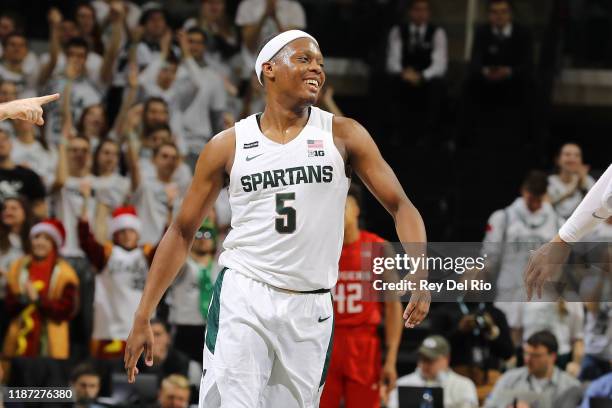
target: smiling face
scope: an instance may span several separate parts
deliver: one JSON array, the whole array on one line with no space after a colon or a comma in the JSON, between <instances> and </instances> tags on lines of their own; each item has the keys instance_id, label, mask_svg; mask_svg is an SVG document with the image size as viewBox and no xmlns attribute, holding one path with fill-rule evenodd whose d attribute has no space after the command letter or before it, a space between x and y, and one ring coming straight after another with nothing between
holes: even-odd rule
<instances>
[{"instance_id":1,"label":"smiling face","mask_svg":"<svg viewBox=\"0 0 612 408\"><path fill-rule=\"evenodd\" d=\"M300 38L291 42L281 49L271 61L263 64L262 75L269 93L298 100L299 105L312 105L316 103L319 92L325 81L325 74L323 68L323 57L317 45L310 38Z\"/></svg>"},{"instance_id":2,"label":"smiling face","mask_svg":"<svg viewBox=\"0 0 612 408\"><path fill-rule=\"evenodd\" d=\"M560 150L558 157L557 163L560 169L563 171L571 173L577 173L580 169L583 164L582 156L582 152L581 147L573 143L566 143Z\"/></svg>"}]
</instances>

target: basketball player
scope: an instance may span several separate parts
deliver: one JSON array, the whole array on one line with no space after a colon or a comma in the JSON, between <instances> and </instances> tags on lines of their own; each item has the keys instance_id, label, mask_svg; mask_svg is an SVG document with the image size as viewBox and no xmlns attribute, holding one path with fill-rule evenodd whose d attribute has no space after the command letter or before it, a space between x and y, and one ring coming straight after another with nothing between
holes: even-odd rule
<instances>
[{"instance_id":1,"label":"basketball player","mask_svg":"<svg viewBox=\"0 0 612 408\"><path fill-rule=\"evenodd\" d=\"M344 242L340 259L338 281L334 289L334 347L332 353L329 373L321 399L321 408L339 408L343 399L345 408L356 408L360 407L379 408L381 399L386 400L389 392L394 388L397 379L396 362L402 331L401 317L403 308L399 299L388 299L384 305L386 354L381 371L381 349L377 329L382 320L383 310L382 303L373 301L376 297L367 298L366 291L372 286L369 282L371 275L362 276L362 260L366 252L372 252L368 259L384 253L381 243L385 242L381 237L359 228L361 188L354 182L349 189L345 207Z\"/></svg>"},{"instance_id":2,"label":"basketball player","mask_svg":"<svg viewBox=\"0 0 612 408\"><path fill-rule=\"evenodd\" d=\"M343 239L343 211L349 183L348 167L352 168L393 217L401 242L425 243L427 237L421 216L406 196L394 173L383 159L368 132L354 120L336 117L313 106L324 83L323 58L315 38L301 31L291 30L278 35L265 44L259 53L255 67L257 77L266 90L266 106L263 114L252 115L214 137L204 148L197 163L194 178L178 215L161 242L150 270L129 338L124 359L129 381L133 382L137 373L136 362L144 350L146 364L151 365L153 337L149 321L161 297L186 259L194 234L204 217L211 209L223 185L224 175L229 175L229 196L232 212L232 229L226 238L219 262L224 268L217 277L208 314L204 353L204 371L200 388L200 407L284 407L317 407L325 379L332 345L333 311L330 289L336 284L339 257ZM410 328L421 322L429 309L429 292L414 292L404 315Z\"/></svg>"},{"instance_id":3,"label":"basketball player","mask_svg":"<svg viewBox=\"0 0 612 408\"><path fill-rule=\"evenodd\" d=\"M11 119L17 119L40 125L44 124L42 105L59 99L60 95L57 93L55 94L30 98L20 99L5 103L0 105L0 120Z\"/></svg>"},{"instance_id":4,"label":"basketball player","mask_svg":"<svg viewBox=\"0 0 612 408\"><path fill-rule=\"evenodd\" d=\"M544 283L559 271L568 258L571 249L570 244L578 241L597 226L601 222L612 215L612 166L611 164L587 194L568 220L563 224L558 233L550 242L545 244L533 253L527 266L524 276L524 280L528 298L530 301L535 289L540 299L542 296L542 290Z\"/></svg>"}]
</instances>

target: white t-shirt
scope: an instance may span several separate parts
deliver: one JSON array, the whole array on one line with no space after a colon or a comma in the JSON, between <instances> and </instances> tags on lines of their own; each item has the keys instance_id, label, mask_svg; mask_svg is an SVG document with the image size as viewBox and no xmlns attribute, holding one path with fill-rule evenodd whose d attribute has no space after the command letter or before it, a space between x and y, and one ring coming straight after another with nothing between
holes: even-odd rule
<instances>
[{"instance_id":1,"label":"white t-shirt","mask_svg":"<svg viewBox=\"0 0 612 408\"><path fill-rule=\"evenodd\" d=\"M22 63L23 72L15 72L8 69L4 64L0 64L0 78L4 81L10 81L16 84L18 96L20 98L36 97L38 75L39 71L38 59L34 56L35 60L35 64L27 63L27 57L23 64Z\"/></svg>"},{"instance_id":2,"label":"white t-shirt","mask_svg":"<svg viewBox=\"0 0 612 408\"><path fill-rule=\"evenodd\" d=\"M189 67L183 66L181 68L192 72L191 76L196 80L197 93L182 115L182 120L187 153L195 154L199 154L205 144L213 135L213 127L211 115L211 111L222 112L226 110L227 106L227 94L224 87L223 79L217 72L210 68L206 67L199 67L193 59L189 59L184 65L190 65Z\"/></svg>"},{"instance_id":3,"label":"white t-shirt","mask_svg":"<svg viewBox=\"0 0 612 408\"><path fill-rule=\"evenodd\" d=\"M180 204L188 186L175 183L166 183L162 182L157 178L152 179L148 178L143 178L138 189L135 192L133 200L142 223L141 243L157 243L161 239L166 223L168 215L168 199L166 189L170 184L175 184L178 188L179 192L173 204L173 210L175 214L178 213Z\"/></svg>"},{"instance_id":4,"label":"white t-shirt","mask_svg":"<svg viewBox=\"0 0 612 408\"><path fill-rule=\"evenodd\" d=\"M548 330L554 334L558 343L558 355L566 354L570 352L574 341L579 340L583 338L584 309L582 302L565 302L566 315L559 312L559 305L555 302L516 302L510 304L517 308L517 313L507 315L508 319L508 324L513 328L522 328L523 340L524 342L533 334L539 331Z\"/></svg>"},{"instance_id":5,"label":"white t-shirt","mask_svg":"<svg viewBox=\"0 0 612 408\"><path fill-rule=\"evenodd\" d=\"M577 189L572 195L554 206L555 210L562 218L566 219L570 217L572 213L580 203L585 196ZM549 176L548 181L549 184L547 193L551 201L554 202L560 198L572 189L574 185L572 182L570 185L563 183L557 174ZM595 181L591 176L587 175L585 184L588 190L594 185Z\"/></svg>"},{"instance_id":6,"label":"white t-shirt","mask_svg":"<svg viewBox=\"0 0 612 408\"><path fill-rule=\"evenodd\" d=\"M87 53L85 65L87 76L94 84L100 84L101 82L100 75L103 62L103 58L98 54L92 51ZM67 58L64 52L60 52L57 58L57 61L54 69L52 73L52 77L59 76L65 71ZM48 63L50 57L50 53L43 53L40 58L40 65L43 66Z\"/></svg>"},{"instance_id":7,"label":"white t-shirt","mask_svg":"<svg viewBox=\"0 0 612 408\"><path fill-rule=\"evenodd\" d=\"M598 313L593 313L589 311L586 312L586 322L584 330L585 350L585 354L597 357L606 360L612 360L612 302L600 302Z\"/></svg>"},{"instance_id":8,"label":"white t-shirt","mask_svg":"<svg viewBox=\"0 0 612 408\"><path fill-rule=\"evenodd\" d=\"M460 375L451 370L441 373L436 381L426 381L418 369L411 374L399 378L397 381L397 387L407 386L418 387L441 387L443 390L443 404L444 408L474 408L478 407L478 399L475 384L468 378ZM399 397L398 390L394 389L389 396L388 408L399 408Z\"/></svg>"},{"instance_id":9,"label":"white t-shirt","mask_svg":"<svg viewBox=\"0 0 612 408\"><path fill-rule=\"evenodd\" d=\"M73 82L71 93L71 110L73 118L73 123L77 123L84 109L89 106L101 103L102 99L101 93L94 83L85 77L81 77ZM46 139L49 144L55 146L58 144L61 137L62 122L61 107L62 101L65 96L62 95L58 101L45 105L45 122ZM62 75L53 79L50 83L46 91L48 94L57 93L62 93L66 84L66 80Z\"/></svg>"},{"instance_id":10,"label":"white t-shirt","mask_svg":"<svg viewBox=\"0 0 612 408\"><path fill-rule=\"evenodd\" d=\"M13 147L11 153L12 160L18 165L29 168L40 176L46 188L49 189L54 181L58 157L56 149L50 146L48 150L44 148L39 141L35 141L29 144L25 144L19 141L19 139L15 139L12 143Z\"/></svg>"}]
</instances>

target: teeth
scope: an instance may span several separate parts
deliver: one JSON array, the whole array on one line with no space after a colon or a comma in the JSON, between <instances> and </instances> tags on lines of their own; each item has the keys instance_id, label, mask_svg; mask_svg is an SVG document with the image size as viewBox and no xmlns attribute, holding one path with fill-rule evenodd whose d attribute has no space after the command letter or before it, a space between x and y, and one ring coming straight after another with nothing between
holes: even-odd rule
<instances>
[{"instance_id":1,"label":"teeth","mask_svg":"<svg viewBox=\"0 0 612 408\"><path fill-rule=\"evenodd\" d=\"M318 82L315 80L307 80L306 83L309 84L313 85L318 87Z\"/></svg>"}]
</instances>

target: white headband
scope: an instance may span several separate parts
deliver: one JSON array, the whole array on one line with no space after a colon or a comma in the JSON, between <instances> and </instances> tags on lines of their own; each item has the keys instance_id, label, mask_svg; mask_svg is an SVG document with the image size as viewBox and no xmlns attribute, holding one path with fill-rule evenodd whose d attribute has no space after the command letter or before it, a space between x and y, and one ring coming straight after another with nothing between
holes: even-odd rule
<instances>
[{"instance_id":1,"label":"white headband","mask_svg":"<svg viewBox=\"0 0 612 408\"><path fill-rule=\"evenodd\" d=\"M299 30L290 30L279 34L268 41L258 54L255 65L255 70L259 84L264 85L261 76L263 63L270 61L284 46L298 38L310 38L318 47L318 43L314 37L303 31Z\"/></svg>"}]
</instances>

